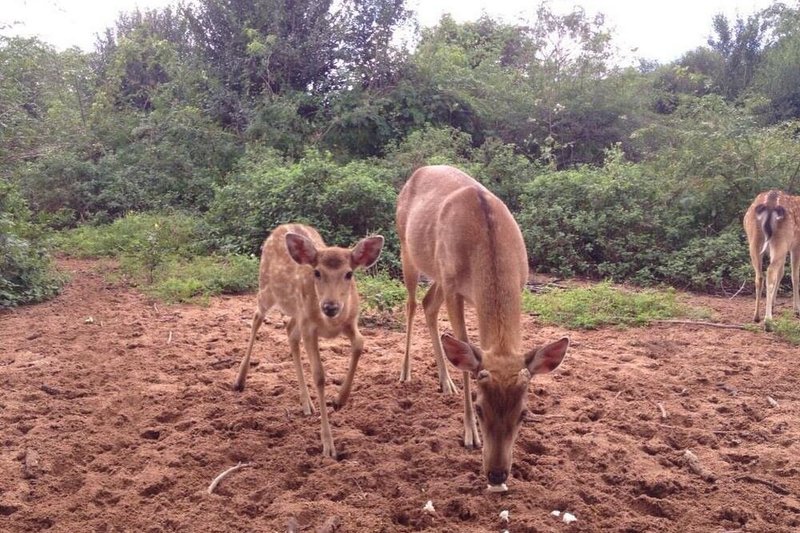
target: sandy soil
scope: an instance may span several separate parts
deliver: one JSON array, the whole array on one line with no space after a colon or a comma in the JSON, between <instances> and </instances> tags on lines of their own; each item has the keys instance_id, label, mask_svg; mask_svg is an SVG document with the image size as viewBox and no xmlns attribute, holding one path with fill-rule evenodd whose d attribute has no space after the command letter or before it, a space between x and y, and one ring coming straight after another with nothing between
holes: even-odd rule
<instances>
[{"instance_id":1,"label":"sandy soil","mask_svg":"<svg viewBox=\"0 0 800 533\"><path fill-rule=\"evenodd\" d=\"M412 384L397 384L403 341L401 328L363 327L367 345L349 406L330 413L340 460L322 459L318 416L303 417L280 314L274 313L260 333L246 392L236 394L229 389L247 342L254 295L214 298L208 307L156 305L127 286L106 281L94 262L70 260L62 263L73 277L61 296L51 302L0 313L0 418L3 438L0 467L0 531L116 532L363 531L521 532L602 531L639 532L788 532L800 529L800 403L800 350L763 333L671 324L631 330L567 331L538 324L534 317L526 317L526 343L532 345L568 334L573 342L567 362L553 374L537 378L531 387L530 416L516 444L513 477L507 494L488 494L480 472L480 453L462 448L461 400L438 393L434 361L420 316L415 327ZM715 309L719 321L742 324L751 318L751 298L722 299L692 296L692 303ZM323 343L330 401L349 361L346 340ZM213 478L239 461L255 463L224 478L212 496L205 491ZM571 526L550 515L553 510L569 511L578 518ZM693 469L684 451L695 454L700 468ZM511 512L508 526L497 517L502 509ZM430 499L436 513L422 511Z\"/></svg>"}]
</instances>

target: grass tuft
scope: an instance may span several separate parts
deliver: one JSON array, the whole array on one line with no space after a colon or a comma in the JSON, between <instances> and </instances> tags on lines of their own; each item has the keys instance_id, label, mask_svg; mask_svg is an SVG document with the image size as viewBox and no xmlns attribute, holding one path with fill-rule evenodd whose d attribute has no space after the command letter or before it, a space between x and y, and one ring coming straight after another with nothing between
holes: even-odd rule
<instances>
[{"instance_id":1,"label":"grass tuft","mask_svg":"<svg viewBox=\"0 0 800 533\"><path fill-rule=\"evenodd\" d=\"M679 301L677 294L674 290L647 290L634 292L613 287L608 281L590 287L562 290L556 289L540 294L535 294L525 291L523 295L523 311L537 315L543 322L575 329L594 329L605 326L646 326L654 320L678 318L706 318L709 312L688 306Z\"/></svg>"}]
</instances>

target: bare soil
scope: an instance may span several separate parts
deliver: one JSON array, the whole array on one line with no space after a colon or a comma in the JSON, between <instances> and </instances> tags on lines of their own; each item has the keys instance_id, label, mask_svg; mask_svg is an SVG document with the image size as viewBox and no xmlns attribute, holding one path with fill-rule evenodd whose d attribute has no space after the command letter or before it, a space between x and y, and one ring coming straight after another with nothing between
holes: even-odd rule
<instances>
[{"instance_id":1,"label":"bare soil","mask_svg":"<svg viewBox=\"0 0 800 533\"><path fill-rule=\"evenodd\" d=\"M281 316L275 311L260 332L246 391L237 394L229 389L247 342L254 295L215 298L206 306L156 304L125 284L108 282L94 261L63 260L73 279L59 297L46 303L0 313L0 473L0 530L7 532L311 531L582 532L788 532L800 529L800 363L800 350L766 333L664 323L647 328L568 331L525 318L526 344L532 346L567 334L573 339L567 361L552 374L534 379L529 404L531 415L516 444L513 476L506 494L486 493L479 452L462 448L462 398L439 394L434 361L421 316L415 324L412 384L398 384L404 335L401 327L363 326L367 344L349 406L338 413L329 408L339 460L322 458L318 416L303 417ZM692 304L712 308L721 323L748 323L752 312L752 299L687 296ZM322 343L330 401L347 369L349 348L344 339ZM219 473L240 462L255 463L226 477L211 496L206 489ZM550 513L569 510L578 520L569 526ZM508 525L497 516L504 509L511 513ZM435 513L422 509L431 499Z\"/></svg>"}]
</instances>

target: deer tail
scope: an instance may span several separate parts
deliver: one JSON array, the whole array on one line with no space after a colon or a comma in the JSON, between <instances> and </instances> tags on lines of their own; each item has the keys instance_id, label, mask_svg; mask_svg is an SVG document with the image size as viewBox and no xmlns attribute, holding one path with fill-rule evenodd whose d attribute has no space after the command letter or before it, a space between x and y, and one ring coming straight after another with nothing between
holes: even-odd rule
<instances>
[{"instance_id":1,"label":"deer tail","mask_svg":"<svg viewBox=\"0 0 800 533\"><path fill-rule=\"evenodd\" d=\"M756 211L756 218L759 223L762 232L765 237L765 241L760 253L764 254L768 248L771 240L781 220L785 218L786 212L784 207L778 205L779 191L770 191L764 203L757 206Z\"/></svg>"}]
</instances>

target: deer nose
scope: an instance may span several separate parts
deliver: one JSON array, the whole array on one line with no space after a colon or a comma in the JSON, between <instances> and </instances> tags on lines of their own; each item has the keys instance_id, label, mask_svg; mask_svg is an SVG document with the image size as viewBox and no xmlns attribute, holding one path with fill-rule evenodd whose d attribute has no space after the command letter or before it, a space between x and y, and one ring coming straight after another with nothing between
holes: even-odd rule
<instances>
[{"instance_id":1,"label":"deer nose","mask_svg":"<svg viewBox=\"0 0 800 533\"><path fill-rule=\"evenodd\" d=\"M491 485L500 485L504 483L507 479L508 475L505 470L493 470L488 473L488 480Z\"/></svg>"},{"instance_id":2,"label":"deer nose","mask_svg":"<svg viewBox=\"0 0 800 533\"><path fill-rule=\"evenodd\" d=\"M337 316L341 308L339 304L332 302L326 302L328 301L322 303L322 310L325 315L331 318Z\"/></svg>"}]
</instances>

